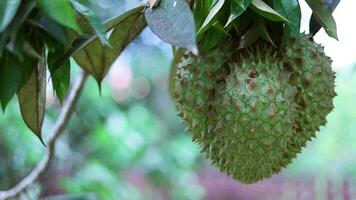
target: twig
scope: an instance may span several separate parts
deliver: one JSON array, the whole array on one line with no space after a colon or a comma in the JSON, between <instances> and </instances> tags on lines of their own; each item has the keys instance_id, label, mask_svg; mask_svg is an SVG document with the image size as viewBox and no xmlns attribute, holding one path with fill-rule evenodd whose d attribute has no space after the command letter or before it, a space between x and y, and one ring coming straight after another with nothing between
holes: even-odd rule
<instances>
[{"instance_id":1,"label":"twig","mask_svg":"<svg viewBox=\"0 0 356 200\"><path fill-rule=\"evenodd\" d=\"M68 96L63 104L61 111L59 115L49 136L47 147L46 151L41 161L37 165L31 172L28 176L23 179L16 185L12 188L6 191L0 191L0 200L4 200L10 198L15 197L21 193L38 179L49 167L54 155L54 150L56 142L58 138L63 132L69 120L72 115L83 88L85 82L88 76L87 72L81 72L81 73L76 80L71 89Z\"/></svg>"}]
</instances>

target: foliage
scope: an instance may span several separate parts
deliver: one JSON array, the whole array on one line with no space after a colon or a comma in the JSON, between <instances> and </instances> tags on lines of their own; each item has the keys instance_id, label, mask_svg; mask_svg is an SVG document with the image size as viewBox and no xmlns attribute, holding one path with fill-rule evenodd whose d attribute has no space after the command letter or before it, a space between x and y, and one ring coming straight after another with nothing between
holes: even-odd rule
<instances>
[{"instance_id":1,"label":"foliage","mask_svg":"<svg viewBox=\"0 0 356 200\"><path fill-rule=\"evenodd\" d=\"M298 37L300 33L300 26L301 14L298 0L285 1L277 0L272 1L252 0L243 0L223 1L225 0L211 1L197 0L195 5L194 12L198 28L197 37L202 46L201 51L207 51L213 48L226 37L234 33L238 35L241 49L247 46L261 38L274 45L285 45L289 37ZM337 38L335 21L333 19L330 11L325 4L315 1L311 1L310 5L319 24L313 18L314 26L320 25L327 30L331 37ZM314 28L313 31L317 32L320 29Z\"/></svg>"},{"instance_id":2,"label":"foliage","mask_svg":"<svg viewBox=\"0 0 356 200\"><path fill-rule=\"evenodd\" d=\"M123 51L141 32L148 25L155 34L163 40L177 48L185 48L196 54L208 51L215 47L227 37L234 37L239 44L239 48L244 48L252 44L260 38L277 47L286 45L289 38L299 36L300 22L301 16L298 0L287 1L279 0L268 1L264 0L198 0L192 1L176 0L166 0L148 1L152 4L131 9L125 9L123 13L119 13L115 9L120 2L115 0L105 1L112 10L102 5L104 1L86 0L55 0L51 1L41 0L2 0L0 6L0 101L3 111L7 110L10 102L16 94L22 117L29 129L38 136L42 143L42 125L45 118L47 77L51 79L53 88L60 102L64 101L68 91L73 67L72 58L86 71L94 77L101 91L101 83L115 60ZM309 0L308 3L313 10L313 17L310 24L312 35L318 31L320 26L324 28L329 35L337 39L336 25L330 12L337 6L338 1ZM98 166L95 160L87 165L83 170L90 174L91 170L105 171L105 168ZM96 137L94 132L90 137ZM103 152L110 152L110 148ZM115 143L110 145L121 146Z\"/></svg>"},{"instance_id":3,"label":"foliage","mask_svg":"<svg viewBox=\"0 0 356 200\"><path fill-rule=\"evenodd\" d=\"M99 84L106 75L113 62L121 52L142 30L147 25L143 15L143 7L139 7L113 18L105 18L105 12L97 13L93 8L98 7L100 2L91 1L59 0L49 2L41 0L30 0L28 1L16 1L12 3L5 1L1 4L1 9L9 12L0 17L1 25L1 41L0 46L1 64L1 82L0 86L1 102L3 111L16 92L17 92L23 118L30 129L42 140L41 130L44 117L46 76L46 66L48 66L53 85L59 100L63 101L68 89L70 80L70 66L68 59L72 55L83 68L96 78ZM193 17L191 18L187 33L190 38L188 42L181 39L180 43L186 43L185 45L195 46ZM182 15L190 14L189 7L182 0L179 4L183 6ZM169 26L173 27L179 19L175 18ZM172 1L166 1L167 5L171 5ZM70 44L72 40L72 48Z\"/></svg>"}]
</instances>

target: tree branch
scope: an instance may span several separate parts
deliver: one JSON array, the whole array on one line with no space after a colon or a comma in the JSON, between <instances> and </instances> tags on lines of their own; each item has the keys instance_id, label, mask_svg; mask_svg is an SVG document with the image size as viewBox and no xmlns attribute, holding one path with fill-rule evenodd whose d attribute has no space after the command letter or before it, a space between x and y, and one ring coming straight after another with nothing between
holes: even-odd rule
<instances>
[{"instance_id":1,"label":"tree branch","mask_svg":"<svg viewBox=\"0 0 356 200\"><path fill-rule=\"evenodd\" d=\"M75 109L78 100L83 89L84 84L88 76L87 72L81 72L81 73L76 80L71 89L64 103L60 113L49 136L47 147L46 151L41 161L37 165L31 172L28 176L23 179L16 185L12 188L6 191L0 191L0 200L2 200L10 198L15 197L21 193L38 179L45 172L46 172L53 158L55 145L58 138L63 132L69 121Z\"/></svg>"}]
</instances>

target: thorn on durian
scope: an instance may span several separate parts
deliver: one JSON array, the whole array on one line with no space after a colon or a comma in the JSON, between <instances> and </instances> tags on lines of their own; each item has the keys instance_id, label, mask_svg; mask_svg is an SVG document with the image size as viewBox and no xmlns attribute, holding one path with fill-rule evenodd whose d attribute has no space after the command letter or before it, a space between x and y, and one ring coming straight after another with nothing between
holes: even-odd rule
<instances>
[{"instance_id":1,"label":"thorn on durian","mask_svg":"<svg viewBox=\"0 0 356 200\"><path fill-rule=\"evenodd\" d=\"M238 132L237 128L233 128L232 131L235 135L239 133ZM234 142L233 140L232 142Z\"/></svg>"}]
</instances>

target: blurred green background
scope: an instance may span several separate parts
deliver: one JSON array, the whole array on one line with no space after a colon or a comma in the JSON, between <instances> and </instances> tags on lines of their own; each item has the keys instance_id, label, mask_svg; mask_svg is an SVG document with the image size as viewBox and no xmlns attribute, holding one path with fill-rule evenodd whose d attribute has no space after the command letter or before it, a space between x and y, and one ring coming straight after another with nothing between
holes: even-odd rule
<instances>
[{"instance_id":1,"label":"blurred green background","mask_svg":"<svg viewBox=\"0 0 356 200\"><path fill-rule=\"evenodd\" d=\"M269 179L250 185L244 185L218 172L199 152L198 146L192 142L189 134L184 131L184 127L176 115L174 105L167 92L167 81L172 54L171 47L154 36L149 29L145 29L139 38L134 41L119 58L104 81L102 95L99 94L96 82L92 78L88 81L73 118L56 147L56 157L48 172L24 194L23 199L69 199L134 200L149 199L160 200L173 199L178 200L193 199L223 200L308 199L350 200L356 198L356 116L356 43L353 38L356 32L350 25L356 16L351 7L356 7L356 2L350 0L341 2L334 15L338 25L340 42L328 38L322 31L316 36L316 41L324 44L327 52L334 60L334 69L337 73L336 88L338 95L334 100L335 109L328 117L328 124L317 134L318 138L309 143L303 151L287 169ZM4 113L0 113L0 190L4 190L15 184L31 170L41 158L45 149L38 140L26 127L21 118L18 106L14 100ZM102 19L114 16L141 3L133 0L101 0L101 6L95 6L98 12L103 11ZM44 126L44 137L49 132L60 109L59 102L52 96L53 92L49 86L48 92L47 113ZM310 12L303 3L304 29ZM80 68L73 62L72 80ZM55 195L68 195L54 198Z\"/></svg>"}]
</instances>

